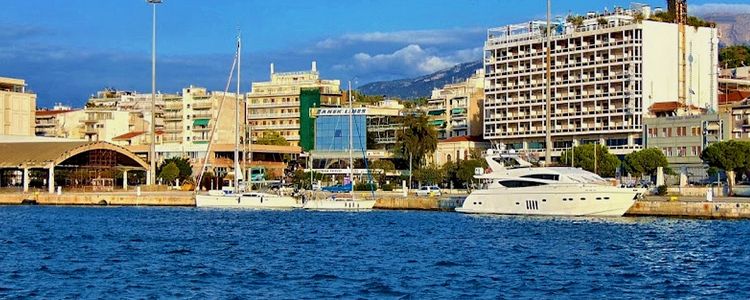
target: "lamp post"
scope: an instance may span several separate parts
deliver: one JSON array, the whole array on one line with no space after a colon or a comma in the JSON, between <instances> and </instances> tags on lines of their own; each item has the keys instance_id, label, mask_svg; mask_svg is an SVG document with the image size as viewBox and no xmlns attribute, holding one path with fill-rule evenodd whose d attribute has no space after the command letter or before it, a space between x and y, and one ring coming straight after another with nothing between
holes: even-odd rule
<instances>
[{"instance_id":1,"label":"lamp post","mask_svg":"<svg viewBox=\"0 0 750 300\"><path fill-rule=\"evenodd\" d=\"M156 5L162 3L162 0L146 0L152 7L152 86L151 105L152 103L151 112L151 142L149 155L150 161L149 179L151 185L155 184L156 174L156 124L155 126L156 119L155 115L156 111L156 38Z\"/></svg>"}]
</instances>

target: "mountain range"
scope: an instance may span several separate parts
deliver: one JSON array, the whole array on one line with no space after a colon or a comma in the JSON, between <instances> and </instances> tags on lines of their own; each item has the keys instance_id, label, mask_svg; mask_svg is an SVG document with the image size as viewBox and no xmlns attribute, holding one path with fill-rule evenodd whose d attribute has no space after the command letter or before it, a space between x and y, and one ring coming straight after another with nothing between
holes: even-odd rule
<instances>
[{"instance_id":1,"label":"mountain range","mask_svg":"<svg viewBox=\"0 0 750 300\"><path fill-rule=\"evenodd\" d=\"M430 97L431 91L435 88L442 88L444 85L465 80L475 73L476 70L483 68L481 60L462 63L446 69L430 74L414 78L369 83L359 87L360 92L369 95L383 95L389 97L395 97L403 99L411 99L423 97Z\"/></svg>"},{"instance_id":2,"label":"mountain range","mask_svg":"<svg viewBox=\"0 0 750 300\"><path fill-rule=\"evenodd\" d=\"M728 46L742 44L750 44L750 13L712 12L714 13L709 13L702 16L704 19L712 21L716 23L720 33L720 41L721 45Z\"/></svg>"}]
</instances>

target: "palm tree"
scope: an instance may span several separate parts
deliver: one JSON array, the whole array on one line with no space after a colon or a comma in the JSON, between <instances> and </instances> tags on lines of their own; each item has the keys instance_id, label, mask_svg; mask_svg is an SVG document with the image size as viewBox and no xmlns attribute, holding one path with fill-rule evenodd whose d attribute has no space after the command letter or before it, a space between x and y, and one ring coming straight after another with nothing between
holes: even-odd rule
<instances>
[{"instance_id":1,"label":"palm tree","mask_svg":"<svg viewBox=\"0 0 750 300\"><path fill-rule=\"evenodd\" d=\"M404 118L404 129L397 134L397 142L395 150L401 157L409 160L411 174L411 170L414 163L418 166L422 166L426 161L427 156L433 153L437 147L437 133L434 127L429 124L429 118L423 113L409 115ZM410 176L410 186L411 184L411 175Z\"/></svg>"}]
</instances>

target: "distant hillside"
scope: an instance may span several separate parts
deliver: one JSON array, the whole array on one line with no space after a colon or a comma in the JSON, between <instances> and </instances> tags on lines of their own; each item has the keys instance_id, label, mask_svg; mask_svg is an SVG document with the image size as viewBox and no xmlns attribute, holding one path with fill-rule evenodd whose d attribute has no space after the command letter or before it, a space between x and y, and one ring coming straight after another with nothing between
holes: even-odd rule
<instances>
[{"instance_id":1,"label":"distant hillside","mask_svg":"<svg viewBox=\"0 0 750 300\"><path fill-rule=\"evenodd\" d=\"M750 14L744 13L721 12L721 13L716 12L703 15L701 16L705 19L716 23L721 35L720 40L720 44L727 46L743 44L750 44Z\"/></svg>"},{"instance_id":2,"label":"distant hillside","mask_svg":"<svg viewBox=\"0 0 750 300\"><path fill-rule=\"evenodd\" d=\"M433 88L440 88L447 84L467 79L474 74L476 70L483 68L482 61L475 61L466 63L459 64L451 68L443 70L416 78L387 81L375 82L364 85L359 88L360 92L369 95L384 95L388 97L396 97L406 99L425 97L429 97Z\"/></svg>"}]
</instances>

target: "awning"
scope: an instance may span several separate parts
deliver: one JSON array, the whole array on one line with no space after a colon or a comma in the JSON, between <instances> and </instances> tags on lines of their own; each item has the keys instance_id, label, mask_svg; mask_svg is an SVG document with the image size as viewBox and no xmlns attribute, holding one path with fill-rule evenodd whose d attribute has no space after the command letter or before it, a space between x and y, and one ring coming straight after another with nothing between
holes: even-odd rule
<instances>
[{"instance_id":1,"label":"awning","mask_svg":"<svg viewBox=\"0 0 750 300\"><path fill-rule=\"evenodd\" d=\"M440 115L444 113L445 109L438 109L436 110L430 110L428 113L428 115Z\"/></svg>"},{"instance_id":2,"label":"awning","mask_svg":"<svg viewBox=\"0 0 750 300\"><path fill-rule=\"evenodd\" d=\"M432 125L441 127L444 126L446 122L443 120L433 120L429 123Z\"/></svg>"},{"instance_id":3,"label":"awning","mask_svg":"<svg viewBox=\"0 0 750 300\"><path fill-rule=\"evenodd\" d=\"M454 108L451 110L452 114L458 114L465 113L466 111L466 109L464 108Z\"/></svg>"},{"instance_id":4,"label":"awning","mask_svg":"<svg viewBox=\"0 0 750 300\"><path fill-rule=\"evenodd\" d=\"M208 126L209 120L210 119L194 119L193 126Z\"/></svg>"}]
</instances>

